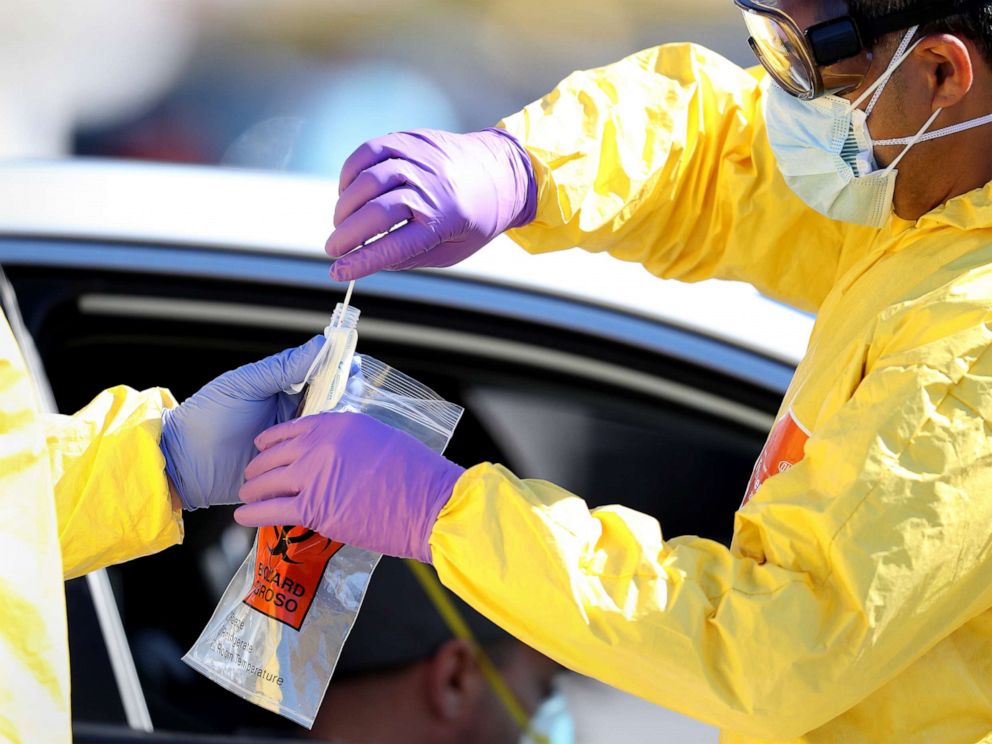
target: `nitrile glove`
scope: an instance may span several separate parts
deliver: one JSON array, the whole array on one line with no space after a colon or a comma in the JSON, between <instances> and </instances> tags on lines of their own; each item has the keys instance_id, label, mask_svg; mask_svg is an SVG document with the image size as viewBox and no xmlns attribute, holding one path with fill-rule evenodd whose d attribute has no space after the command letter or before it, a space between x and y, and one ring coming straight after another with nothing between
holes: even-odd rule
<instances>
[{"instance_id":1,"label":"nitrile glove","mask_svg":"<svg viewBox=\"0 0 992 744\"><path fill-rule=\"evenodd\" d=\"M178 491L185 509L189 510L221 504L237 503L245 467L256 453L253 441L257 435L273 425L294 417L301 395L283 392L303 381L314 359L324 343L324 336L317 336L305 344L230 371L213 380L176 408L164 411L161 444L166 463L166 471Z\"/></svg>"},{"instance_id":2,"label":"nitrile glove","mask_svg":"<svg viewBox=\"0 0 992 744\"><path fill-rule=\"evenodd\" d=\"M416 439L360 413L325 413L297 419L271 428L255 439L260 454L248 465L240 495L246 505L235 511L235 519L245 526L300 525L341 542L388 555L431 562L429 539L437 516L450 497L464 469L441 456Z\"/></svg>"},{"instance_id":3,"label":"nitrile glove","mask_svg":"<svg viewBox=\"0 0 992 744\"><path fill-rule=\"evenodd\" d=\"M501 129L490 129L463 135L435 130L418 130L387 135L362 144L345 162L339 180L340 195L334 214L335 229L326 243L327 254L337 259L330 273L335 280L346 281L363 277L383 269L397 270L418 267L446 267L462 261L505 230L527 224L535 218L537 196L536 183L529 155L514 137ZM404 221L408 223L367 246L353 250Z\"/></svg>"}]
</instances>

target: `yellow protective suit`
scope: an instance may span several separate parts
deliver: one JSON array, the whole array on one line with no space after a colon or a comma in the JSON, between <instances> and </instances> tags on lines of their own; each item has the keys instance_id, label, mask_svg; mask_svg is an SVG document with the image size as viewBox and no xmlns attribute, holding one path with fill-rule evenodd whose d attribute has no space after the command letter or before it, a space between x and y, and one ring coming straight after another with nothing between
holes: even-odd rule
<instances>
[{"instance_id":1,"label":"yellow protective suit","mask_svg":"<svg viewBox=\"0 0 992 744\"><path fill-rule=\"evenodd\" d=\"M182 517L172 507L159 444L162 409L176 404L167 390L137 392L120 386L104 392L75 416L40 415L36 406L33 386L5 319L0 315L0 638L0 741L30 744L70 741L68 651L63 580L118 562L157 551L182 540Z\"/></svg>"},{"instance_id":2,"label":"yellow protective suit","mask_svg":"<svg viewBox=\"0 0 992 744\"><path fill-rule=\"evenodd\" d=\"M694 537L664 538L658 521L617 505L590 511L580 499L546 482L520 480L501 466L483 464L465 472L431 534L434 561L443 583L518 637L573 669L722 728L724 741L873 742L975 744L992 731L992 185L954 199L914 223L895 218L881 231L834 223L806 208L779 177L761 116L762 78L698 47L676 44L646 51L603 69L573 74L552 93L502 124L526 144L540 182L537 220L512 236L532 253L578 246L640 263L657 276L695 281L713 277L748 281L769 295L818 314L810 345L783 403L778 423L755 470L750 499L737 513L732 548ZM659 501L694 498L691 493L659 494Z\"/></svg>"}]
</instances>

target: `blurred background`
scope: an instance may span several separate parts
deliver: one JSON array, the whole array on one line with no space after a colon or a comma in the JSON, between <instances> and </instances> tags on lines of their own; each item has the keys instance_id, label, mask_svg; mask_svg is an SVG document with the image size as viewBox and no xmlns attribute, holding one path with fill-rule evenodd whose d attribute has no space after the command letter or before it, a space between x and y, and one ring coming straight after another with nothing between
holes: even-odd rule
<instances>
[{"instance_id":1,"label":"blurred background","mask_svg":"<svg viewBox=\"0 0 992 744\"><path fill-rule=\"evenodd\" d=\"M0 157L53 157L67 154L271 168L336 177L343 159L362 141L398 129L432 127L466 131L489 126L547 92L572 70L599 66L656 43L687 40L702 43L745 65L752 62L739 14L729 0L540 0L105 0L0 0L0 25L4 30L0 69Z\"/></svg>"}]
</instances>

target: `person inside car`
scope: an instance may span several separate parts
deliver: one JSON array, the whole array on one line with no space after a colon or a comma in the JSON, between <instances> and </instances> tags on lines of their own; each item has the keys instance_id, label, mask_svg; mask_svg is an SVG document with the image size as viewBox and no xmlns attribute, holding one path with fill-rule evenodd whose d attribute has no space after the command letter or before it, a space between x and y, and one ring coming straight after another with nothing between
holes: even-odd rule
<instances>
[{"instance_id":1,"label":"person inside car","mask_svg":"<svg viewBox=\"0 0 992 744\"><path fill-rule=\"evenodd\" d=\"M518 641L441 588L432 572L418 577L406 562L385 557L377 568L353 628L344 647L311 733L314 738L343 744L573 744L574 729L565 699L554 683L561 666ZM430 598L423 581L431 582L443 596L441 608ZM456 635L451 622L468 629L468 637Z\"/></svg>"}]
</instances>

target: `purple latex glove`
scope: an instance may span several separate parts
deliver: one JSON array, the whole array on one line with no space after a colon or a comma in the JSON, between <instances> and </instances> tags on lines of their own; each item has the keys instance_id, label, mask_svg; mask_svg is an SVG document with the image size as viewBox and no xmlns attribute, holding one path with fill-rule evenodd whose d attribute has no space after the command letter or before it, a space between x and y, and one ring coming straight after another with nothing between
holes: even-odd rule
<instances>
[{"instance_id":1,"label":"purple latex glove","mask_svg":"<svg viewBox=\"0 0 992 744\"><path fill-rule=\"evenodd\" d=\"M514 137L501 129L489 129L474 133L458 134L435 130L418 130L388 135L363 144L347 159L340 176L340 195L334 214L335 230L326 242L326 252L336 260L330 274L337 282L357 279L383 269L397 270L418 267L446 267L463 260L507 229L527 224L534 219L537 199L536 183L529 155ZM406 224L364 248L354 249L406 220Z\"/></svg>"},{"instance_id":2,"label":"purple latex glove","mask_svg":"<svg viewBox=\"0 0 992 744\"><path fill-rule=\"evenodd\" d=\"M235 511L235 520L244 526L300 525L341 542L396 557L414 558L428 564L431 560L429 538L439 512L448 501L463 469L412 437L364 415L355 413L322 413L277 425L259 435L254 442L261 453L248 464L240 496L245 505Z\"/></svg>"}]
</instances>

